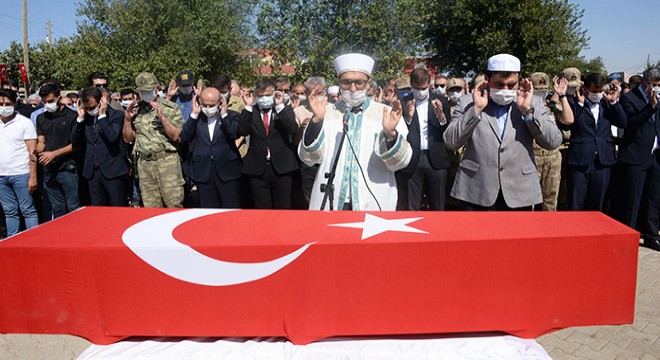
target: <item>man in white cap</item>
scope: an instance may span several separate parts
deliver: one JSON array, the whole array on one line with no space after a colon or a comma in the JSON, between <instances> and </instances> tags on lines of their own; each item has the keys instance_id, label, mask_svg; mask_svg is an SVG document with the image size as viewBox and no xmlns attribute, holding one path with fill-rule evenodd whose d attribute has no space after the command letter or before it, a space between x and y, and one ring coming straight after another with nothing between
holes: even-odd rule
<instances>
[{"instance_id":1,"label":"man in white cap","mask_svg":"<svg viewBox=\"0 0 660 360\"><path fill-rule=\"evenodd\" d=\"M339 86L330 86L328 89L327 93L329 102L333 104L338 102L340 98L339 90Z\"/></svg>"},{"instance_id":2,"label":"man in white cap","mask_svg":"<svg viewBox=\"0 0 660 360\"><path fill-rule=\"evenodd\" d=\"M543 148L549 150L557 148L562 140L562 136L554 121L550 117L542 98L533 94L533 85L529 79L520 80L520 60L510 54L499 54L489 58L485 82L481 83L472 94L461 96L451 122L443 135L445 142L450 149L455 150L464 145L466 146L463 158L459 166L450 196L462 201L463 208L467 210L494 210L531 209L533 205L543 202L534 158L533 139Z\"/></svg>"},{"instance_id":3,"label":"man in white cap","mask_svg":"<svg viewBox=\"0 0 660 360\"><path fill-rule=\"evenodd\" d=\"M406 140L407 128L402 118L401 103L397 100L393 101L392 108L370 100L366 94L375 60L363 54L346 54L336 58L334 62L341 94L341 102L328 105L324 90L317 88L312 91L309 98L313 116L298 147L299 158L308 165L321 164L312 191L310 202L310 209L321 209L325 192L321 190L321 185L327 182L326 175L330 171L342 137L346 132L346 138L339 154L336 175L332 184L334 188L332 208L340 210L395 210L397 202L397 191L394 172L407 166L412 156L412 149ZM322 209L329 209L329 200Z\"/></svg>"}]
</instances>

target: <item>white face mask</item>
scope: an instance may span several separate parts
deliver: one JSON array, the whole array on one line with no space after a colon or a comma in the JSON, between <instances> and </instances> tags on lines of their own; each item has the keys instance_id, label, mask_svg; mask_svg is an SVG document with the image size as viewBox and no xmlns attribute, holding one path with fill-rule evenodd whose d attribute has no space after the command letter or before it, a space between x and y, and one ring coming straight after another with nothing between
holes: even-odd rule
<instances>
[{"instance_id":1,"label":"white face mask","mask_svg":"<svg viewBox=\"0 0 660 360\"><path fill-rule=\"evenodd\" d=\"M214 116L218 113L219 109L218 106L213 106L215 107L204 107L203 106L202 111L207 118L213 117Z\"/></svg>"},{"instance_id":2,"label":"white face mask","mask_svg":"<svg viewBox=\"0 0 660 360\"><path fill-rule=\"evenodd\" d=\"M128 106L134 101L132 100L123 100L122 99L121 104L124 109L128 108Z\"/></svg>"},{"instance_id":3,"label":"white face mask","mask_svg":"<svg viewBox=\"0 0 660 360\"><path fill-rule=\"evenodd\" d=\"M286 93L284 93L283 97L284 99L284 103L286 103L284 104L289 103L290 99L290 94Z\"/></svg>"},{"instance_id":4,"label":"white face mask","mask_svg":"<svg viewBox=\"0 0 660 360\"><path fill-rule=\"evenodd\" d=\"M10 106L1 106L0 109L0 116L4 117L8 117L12 115L15 111L14 107Z\"/></svg>"},{"instance_id":5,"label":"white face mask","mask_svg":"<svg viewBox=\"0 0 660 360\"><path fill-rule=\"evenodd\" d=\"M433 90L439 94L443 95L447 93L447 89L445 85L445 87L442 87L438 86Z\"/></svg>"},{"instance_id":6,"label":"white face mask","mask_svg":"<svg viewBox=\"0 0 660 360\"><path fill-rule=\"evenodd\" d=\"M601 92L597 92L599 93L589 93L587 97L588 97L589 101L593 103L598 103L603 97L603 93Z\"/></svg>"},{"instance_id":7,"label":"white face mask","mask_svg":"<svg viewBox=\"0 0 660 360\"><path fill-rule=\"evenodd\" d=\"M155 100L156 98L156 93L153 91L144 92L140 91L139 93L140 99L146 102L151 102Z\"/></svg>"},{"instance_id":8,"label":"white face mask","mask_svg":"<svg viewBox=\"0 0 660 360\"><path fill-rule=\"evenodd\" d=\"M257 103L260 109L269 109L273 107L274 103L274 99L272 95L270 96L262 96L257 98Z\"/></svg>"},{"instance_id":9,"label":"white face mask","mask_svg":"<svg viewBox=\"0 0 660 360\"><path fill-rule=\"evenodd\" d=\"M87 110L87 114L89 114L91 116L98 116L100 112L100 107L97 107L91 110Z\"/></svg>"},{"instance_id":10,"label":"white face mask","mask_svg":"<svg viewBox=\"0 0 660 360\"><path fill-rule=\"evenodd\" d=\"M359 106L363 104L367 97L366 90L361 90L353 92L349 90L341 90L341 98L344 103L351 108Z\"/></svg>"},{"instance_id":11,"label":"white face mask","mask_svg":"<svg viewBox=\"0 0 660 360\"><path fill-rule=\"evenodd\" d=\"M502 106L508 105L515 101L517 97L517 90L499 89L491 89L490 95L491 99L496 103Z\"/></svg>"},{"instance_id":12,"label":"white face mask","mask_svg":"<svg viewBox=\"0 0 660 360\"><path fill-rule=\"evenodd\" d=\"M304 101L307 100L307 96L305 95L299 95L298 97L300 101Z\"/></svg>"},{"instance_id":13,"label":"white face mask","mask_svg":"<svg viewBox=\"0 0 660 360\"><path fill-rule=\"evenodd\" d=\"M462 94L460 91L449 91L448 94L451 100L458 100Z\"/></svg>"},{"instance_id":14,"label":"white face mask","mask_svg":"<svg viewBox=\"0 0 660 360\"><path fill-rule=\"evenodd\" d=\"M230 95L230 93L228 92L224 92L226 93L221 93L221 96L226 100L228 100Z\"/></svg>"},{"instance_id":15,"label":"white face mask","mask_svg":"<svg viewBox=\"0 0 660 360\"><path fill-rule=\"evenodd\" d=\"M44 108L47 112L52 113L56 111L59 107L59 106L58 102L55 102L51 103L46 103L44 104Z\"/></svg>"},{"instance_id":16,"label":"white face mask","mask_svg":"<svg viewBox=\"0 0 660 360\"><path fill-rule=\"evenodd\" d=\"M655 93L656 96L659 100L660 98L660 86L655 86L652 88Z\"/></svg>"},{"instance_id":17,"label":"white face mask","mask_svg":"<svg viewBox=\"0 0 660 360\"><path fill-rule=\"evenodd\" d=\"M424 101L428 99L429 94L429 90L428 88L423 90L416 89L412 89L413 95L416 100L420 101Z\"/></svg>"},{"instance_id":18,"label":"white face mask","mask_svg":"<svg viewBox=\"0 0 660 360\"><path fill-rule=\"evenodd\" d=\"M576 87L570 87L568 88L567 89L567 95L572 96L576 95L577 89Z\"/></svg>"}]
</instances>

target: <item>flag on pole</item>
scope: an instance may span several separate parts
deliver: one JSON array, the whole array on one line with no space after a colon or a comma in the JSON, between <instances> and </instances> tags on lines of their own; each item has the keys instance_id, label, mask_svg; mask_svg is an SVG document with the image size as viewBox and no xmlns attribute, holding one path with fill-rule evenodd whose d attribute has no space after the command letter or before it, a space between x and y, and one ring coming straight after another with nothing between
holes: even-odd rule
<instances>
[{"instance_id":1,"label":"flag on pole","mask_svg":"<svg viewBox=\"0 0 660 360\"><path fill-rule=\"evenodd\" d=\"M19 64L19 69L21 74L22 82L25 84L27 84L28 80L26 68L23 62Z\"/></svg>"},{"instance_id":2,"label":"flag on pole","mask_svg":"<svg viewBox=\"0 0 660 360\"><path fill-rule=\"evenodd\" d=\"M6 63L0 63L0 82L4 82L6 79L6 70L7 66Z\"/></svg>"}]
</instances>

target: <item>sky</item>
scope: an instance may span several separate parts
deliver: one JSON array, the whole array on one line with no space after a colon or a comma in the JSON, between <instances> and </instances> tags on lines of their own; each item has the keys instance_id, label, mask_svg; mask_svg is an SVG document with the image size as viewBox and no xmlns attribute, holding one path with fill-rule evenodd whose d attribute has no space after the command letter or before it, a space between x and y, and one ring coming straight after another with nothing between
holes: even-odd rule
<instances>
[{"instance_id":1,"label":"sky","mask_svg":"<svg viewBox=\"0 0 660 360\"><path fill-rule=\"evenodd\" d=\"M657 14L660 14L660 0L588 0L584 1L568 0L573 4L577 4L584 12L582 27L590 38L588 47L582 50L581 55L589 59L599 56L603 58L606 69L610 72L624 71L628 73L636 73L642 71L649 55L652 63L660 62L660 38ZM28 0L28 38L30 43L45 41L47 37L47 21L51 19L51 29L54 40L76 34L76 22L81 19L75 16L78 0ZM22 0L1 0L3 5L0 15L0 50L7 49L11 41L16 41L22 44Z\"/></svg>"}]
</instances>

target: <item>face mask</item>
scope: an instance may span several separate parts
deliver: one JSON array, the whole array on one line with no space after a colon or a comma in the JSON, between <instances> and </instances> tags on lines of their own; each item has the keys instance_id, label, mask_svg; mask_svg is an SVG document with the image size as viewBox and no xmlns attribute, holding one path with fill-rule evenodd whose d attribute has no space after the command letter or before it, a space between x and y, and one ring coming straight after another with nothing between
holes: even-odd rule
<instances>
[{"instance_id":1,"label":"face mask","mask_svg":"<svg viewBox=\"0 0 660 360\"><path fill-rule=\"evenodd\" d=\"M184 95L190 95L192 92L192 87L190 86L187 86L183 87L179 87L180 92Z\"/></svg>"},{"instance_id":2,"label":"face mask","mask_svg":"<svg viewBox=\"0 0 660 360\"><path fill-rule=\"evenodd\" d=\"M534 93L534 95L539 96L545 98L547 94L548 93L544 90L535 90Z\"/></svg>"},{"instance_id":3,"label":"face mask","mask_svg":"<svg viewBox=\"0 0 660 360\"><path fill-rule=\"evenodd\" d=\"M221 93L221 96L226 100L228 100L230 95L230 93L228 92L224 92L226 93Z\"/></svg>"},{"instance_id":4,"label":"face mask","mask_svg":"<svg viewBox=\"0 0 660 360\"><path fill-rule=\"evenodd\" d=\"M208 119L209 118L215 116L218 112L219 110L217 106L213 106L215 107L204 107L203 106L202 111Z\"/></svg>"},{"instance_id":5,"label":"face mask","mask_svg":"<svg viewBox=\"0 0 660 360\"><path fill-rule=\"evenodd\" d=\"M132 100L123 100L122 99L121 104L124 109L128 108L128 106L134 101Z\"/></svg>"},{"instance_id":6,"label":"face mask","mask_svg":"<svg viewBox=\"0 0 660 360\"><path fill-rule=\"evenodd\" d=\"M45 103L44 106L45 110L50 113L51 113L55 112L58 108L59 106L58 102L55 102L51 103Z\"/></svg>"},{"instance_id":7,"label":"face mask","mask_svg":"<svg viewBox=\"0 0 660 360\"><path fill-rule=\"evenodd\" d=\"M305 95L299 95L298 97L300 101L305 101L307 100L307 96Z\"/></svg>"},{"instance_id":8,"label":"face mask","mask_svg":"<svg viewBox=\"0 0 660 360\"><path fill-rule=\"evenodd\" d=\"M567 89L567 95L572 96L576 95L577 89L576 87L570 87L568 88Z\"/></svg>"},{"instance_id":9,"label":"face mask","mask_svg":"<svg viewBox=\"0 0 660 360\"><path fill-rule=\"evenodd\" d=\"M428 99L429 93L429 92L428 88L423 90L415 89L412 90L414 96L416 100L421 101Z\"/></svg>"},{"instance_id":10,"label":"face mask","mask_svg":"<svg viewBox=\"0 0 660 360\"><path fill-rule=\"evenodd\" d=\"M588 93L588 96L587 96L590 102L594 103L598 103L602 98L603 97L603 93L601 92L597 92L599 93Z\"/></svg>"},{"instance_id":11,"label":"face mask","mask_svg":"<svg viewBox=\"0 0 660 360\"><path fill-rule=\"evenodd\" d=\"M0 116L4 117L8 117L12 115L13 114L15 110L14 107L10 106L1 106L0 109Z\"/></svg>"},{"instance_id":12,"label":"face mask","mask_svg":"<svg viewBox=\"0 0 660 360\"><path fill-rule=\"evenodd\" d=\"M351 107L351 108L359 106L363 104L366 99L366 90L361 90L353 92L349 90L341 90L341 96L342 100L346 105Z\"/></svg>"},{"instance_id":13,"label":"face mask","mask_svg":"<svg viewBox=\"0 0 660 360\"><path fill-rule=\"evenodd\" d=\"M156 98L156 93L153 91L144 92L140 91L139 93L140 99L146 102L151 102L155 100Z\"/></svg>"},{"instance_id":14,"label":"face mask","mask_svg":"<svg viewBox=\"0 0 660 360\"><path fill-rule=\"evenodd\" d=\"M446 87L443 87L437 86L434 90L439 94L443 95L446 94L447 90Z\"/></svg>"},{"instance_id":15,"label":"face mask","mask_svg":"<svg viewBox=\"0 0 660 360\"><path fill-rule=\"evenodd\" d=\"M270 96L264 96L258 97L257 102L258 105L260 109L268 109L272 108L274 104L274 100L272 95Z\"/></svg>"},{"instance_id":16,"label":"face mask","mask_svg":"<svg viewBox=\"0 0 660 360\"><path fill-rule=\"evenodd\" d=\"M164 94L163 90L159 90L157 93L157 96L161 98L165 98L165 92Z\"/></svg>"},{"instance_id":17,"label":"face mask","mask_svg":"<svg viewBox=\"0 0 660 360\"><path fill-rule=\"evenodd\" d=\"M655 93L657 98L660 99L660 86L655 86L652 88Z\"/></svg>"},{"instance_id":18,"label":"face mask","mask_svg":"<svg viewBox=\"0 0 660 360\"><path fill-rule=\"evenodd\" d=\"M461 94L461 92L455 91L449 91L448 93L451 100L458 100L460 98Z\"/></svg>"},{"instance_id":19,"label":"face mask","mask_svg":"<svg viewBox=\"0 0 660 360\"><path fill-rule=\"evenodd\" d=\"M491 89L490 98L496 103L502 106L508 105L514 101L517 97L517 90L497 89Z\"/></svg>"},{"instance_id":20,"label":"face mask","mask_svg":"<svg viewBox=\"0 0 660 360\"><path fill-rule=\"evenodd\" d=\"M100 112L100 107L96 107L96 108L91 110L87 110L87 114L89 114L91 116L98 116Z\"/></svg>"},{"instance_id":21,"label":"face mask","mask_svg":"<svg viewBox=\"0 0 660 360\"><path fill-rule=\"evenodd\" d=\"M284 99L284 103L289 103L290 99L290 94L286 93L284 93L283 97Z\"/></svg>"}]
</instances>

